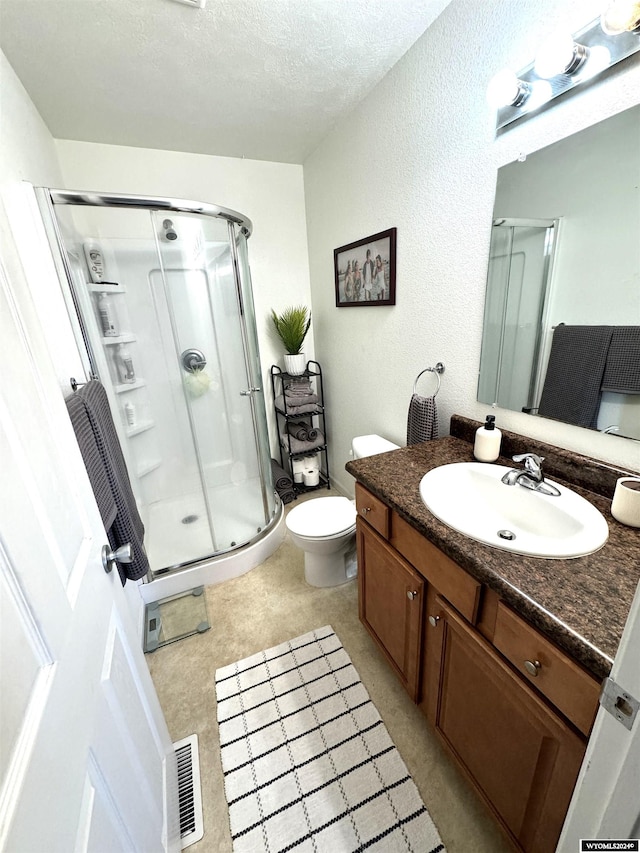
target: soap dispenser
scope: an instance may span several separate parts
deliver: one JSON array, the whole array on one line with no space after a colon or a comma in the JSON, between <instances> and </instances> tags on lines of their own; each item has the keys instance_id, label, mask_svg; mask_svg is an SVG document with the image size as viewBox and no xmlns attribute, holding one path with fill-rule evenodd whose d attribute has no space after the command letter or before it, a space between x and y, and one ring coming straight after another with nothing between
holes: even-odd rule
<instances>
[{"instance_id":1,"label":"soap dispenser","mask_svg":"<svg viewBox=\"0 0 640 853\"><path fill-rule=\"evenodd\" d=\"M488 414L484 425L476 430L474 446L474 456L478 461L485 462L493 462L499 457L500 453L501 440L502 434L500 430L495 427L495 416Z\"/></svg>"}]
</instances>

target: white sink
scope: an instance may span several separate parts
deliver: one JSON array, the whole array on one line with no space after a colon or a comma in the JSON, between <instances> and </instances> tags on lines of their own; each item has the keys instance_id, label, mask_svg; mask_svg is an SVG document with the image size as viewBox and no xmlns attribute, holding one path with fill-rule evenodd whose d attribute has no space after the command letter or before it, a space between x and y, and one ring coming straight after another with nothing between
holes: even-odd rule
<instances>
[{"instance_id":1,"label":"white sink","mask_svg":"<svg viewBox=\"0 0 640 853\"><path fill-rule=\"evenodd\" d=\"M549 496L518 485L510 486L502 483L500 478L511 469L500 465L480 463L455 463L438 467L428 472L420 482L420 495L427 508L441 521L458 531L480 542L518 554L549 558L568 558L586 555L600 549L607 540L609 532L605 518L593 505L576 493L554 482L561 496Z\"/></svg>"}]
</instances>

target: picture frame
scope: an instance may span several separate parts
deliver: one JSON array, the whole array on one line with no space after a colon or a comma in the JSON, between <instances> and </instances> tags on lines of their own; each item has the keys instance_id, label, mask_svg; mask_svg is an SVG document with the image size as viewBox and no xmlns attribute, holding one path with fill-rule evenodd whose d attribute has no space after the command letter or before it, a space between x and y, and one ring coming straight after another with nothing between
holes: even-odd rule
<instances>
[{"instance_id":1,"label":"picture frame","mask_svg":"<svg viewBox=\"0 0 640 853\"><path fill-rule=\"evenodd\" d=\"M396 228L391 228L338 248L334 250L334 270L336 307L375 307L396 305Z\"/></svg>"}]
</instances>

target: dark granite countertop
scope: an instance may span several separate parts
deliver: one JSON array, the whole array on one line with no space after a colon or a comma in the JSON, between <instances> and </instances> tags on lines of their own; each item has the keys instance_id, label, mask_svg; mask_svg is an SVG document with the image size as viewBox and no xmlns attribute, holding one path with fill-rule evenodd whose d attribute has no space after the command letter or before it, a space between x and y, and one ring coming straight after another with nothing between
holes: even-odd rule
<instances>
[{"instance_id":1,"label":"dark granite countertop","mask_svg":"<svg viewBox=\"0 0 640 853\"><path fill-rule=\"evenodd\" d=\"M455 462L473 461L472 445L467 439L479 424L454 415L449 437L349 462L346 467L354 477L475 578L495 590L506 603L600 679L609 674L640 574L640 530L619 524L610 514L610 498L617 477L626 473L570 452L509 433L503 435L503 452L516 453L525 448L546 457L545 468L548 477L570 487L587 499L603 513L609 526L609 539L603 548L591 555L569 559L545 559L517 555L482 544L454 530L435 518L422 502L419 493L420 480L431 468ZM501 456L496 463L513 467L510 457ZM569 480L558 475L566 472L576 475ZM581 476L589 489L577 483Z\"/></svg>"}]
</instances>

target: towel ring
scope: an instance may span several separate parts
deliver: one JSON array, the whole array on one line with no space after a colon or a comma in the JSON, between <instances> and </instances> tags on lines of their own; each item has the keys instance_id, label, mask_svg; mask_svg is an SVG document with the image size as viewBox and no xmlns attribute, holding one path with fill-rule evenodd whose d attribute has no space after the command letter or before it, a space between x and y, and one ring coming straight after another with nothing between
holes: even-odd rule
<instances>
[{"instance_id":1,"label":"towel ring","mask_svg":"<svg viewBox=\"0 0 640 853\"><path fill-rule=\"evenodd\" d=\"M434 373L437 380L437 387L432 397L436 397L440 389L441 383L440 375L444 372L445 369L443 363L439 362L433 367L429 367L420 372L417 376L414 382L413 391L414 396L417 392L417 383L421 376L428 372Z\"/></svg>"}]
</instances>

